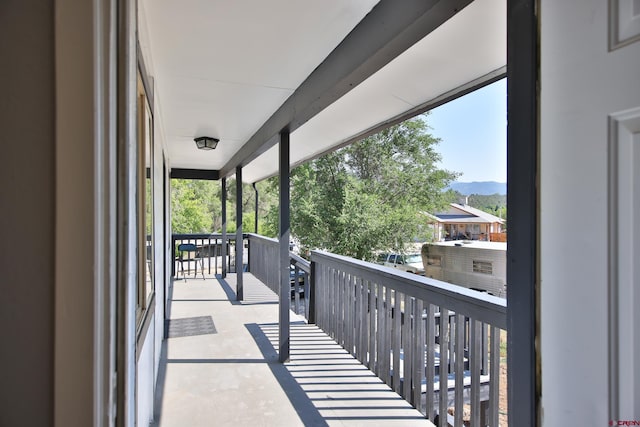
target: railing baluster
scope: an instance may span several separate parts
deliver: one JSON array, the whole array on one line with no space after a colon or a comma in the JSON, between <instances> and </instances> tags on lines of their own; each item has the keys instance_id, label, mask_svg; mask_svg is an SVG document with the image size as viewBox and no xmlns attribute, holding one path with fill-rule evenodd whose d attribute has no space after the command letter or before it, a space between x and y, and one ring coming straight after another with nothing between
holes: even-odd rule
<instances>
[{"instance_id":1,"label":"railing baluster","mask_svg":"<svg viewBox=\"0 0 640 427\"><path fill-rule=\"evenodd\" d=\"M491 349L489 366L490 380L489 400L490 408L489 414L490 418L488 424L493 427L498 427L499 423L499 409L500 375L500 353L501 331L498 327L491 327L490 338Z\"/></svg>"},{"instance_id":2,"label":"railing baluster","mask_svg":"<svg viewBox=\"0 0 640 427\"><path fill-rule=\"evenodd\" d=\"M481 350L482 344L482 324L478 320L472 319L471 322L471 340L470 359L471 381L471 427L479 427L481 422L480 418L480 375L482 366L482 354Z\"/></svg>"},{"instance_id":3,"label":"railing baluster","mask_svg":"<svg viewBox=\"0 0 640 427\"><path fill-rule=\"evenodd\" d=\"M390 326L392 321L391 300L391 289L385 286L385 326L384 330L385 340L385 350L384 354L385 358L385 368L386 376L385 381L387 385L391 386L391 371L390 373L391 365L391 347L392 343L391 330Z\"/></svg>"},{"instance_id":4,"label":"railing baluster","mask_svg":"<svg viewBox=\"0 0 640 427\"><path fill-rule=\"evenodd\" d=\"M465 338L464 340L465 319L463 315L457 314L455 317L455 349L454 356L455 394L455 401L454 405L455 411L454 418L455 422L455 426L462 426L464 407L464 350Z\"/></svg>"},{"instance_id":5,"label":"railing baluster","mask_svg":"<svg viewBox=\"0 0 640 427\"><path fill-rule=\"evenodd\" d=\"M344 313L345 301L345 277L344 272L340 271L338 281L338 295L337 299L338 311L338 342L341 346L346 347L344 339L345 333L345 317Z\"/></svg>"},{"instance_id":6,"label":"railing baluster","mask_svg":"<svg viewBox=\"0 0 640 427\"><path fill-rule=\"evenodd\" d=\"M331 331L330 318L332 314L331 311L331 306L332 302L331 295L331 278L330 269L328 266L324 266L323 271L323 287L324 303L323 316L324 320L323 322L325 330L331 336Z\"/></svg>"},{"instance_id":7,"label":"railing baluster","mask_svg":"<svg viewBox=\"0 0 640 427\"><path fill-rule=\"evenodd\" d=\"M310 280L314 280L315 302L315 322L321 329L326 330L324 326L324 319L325 309L324 304L326 300L324 293L325 284L323 275L324 267L322 264L314 263L314 277Z\"/></svg>"},{"instance_id":8,"label":"railing baluster","mask_svg":"<svg viewBox=\"0 0 640 427\"><path fill-rule=\"evenodd\" d=\"M482 332L482 363L481 374L485 376L488 372L488 345L487 347L488 339L488 325L485 323L483 323Z\"/></svg>"},{"instance_id":9,"label":"railing baluster","mask_svg":"<svg viewBox=\"0 0 640 427\"><path fill-rule=\"evenodd\" d=\"M380 344L380 377L387 385L389 382L389 369L390 365L388 362L387 354L390 350L387 341L387 303L386 299L387 287L383 285L380 288L380 293L378 297L381 303L380 307L380 311L378 314L378 320L380 327L380 332L379 336Z\"/></svg>"},{"instance_id":10,"label":"railing baluster","mask_svg":"<svg viewBox=\"0 0 640 427\"><path fill-rule=\"evenodd\" d=\"M215 239L214 250L214 256L215 274L219 273L218 272L218 254L220 253L218 243L218 238Z\"/></svg>"},{"instance_id":11,"label":"railing baluster","mask_svg":"<svg viewBox=\"0 0 640 427\"><path fill-rule=\"evenodd\" d=\"M336 340L337 309L336 294L337 281L338 275L334 268L330 268L329 275L330 275L329 304L328 310L329 316L328 320L330 336L335 340Z\"/></svg>"},{"instance_id":12,"label":"railing baluster","mask_svg":"<svg viewBox=\"0 0 640 427\"><path fill-rule=\"evenodd\" d=\"M448 399L448 376L449 356L448 352L449 346L449 311L445 308L441 308L440 312L439 351L440 356L439 361L439 419L440 427L446 427Z\"/></svg>"},{"instance_id":13,"label":"railing baluster","mask_svg":"<svg viewBox=\"0 0 640 427\"><path fill-rule=\"evenodd\" d=\"M316 324L317 302L315 291L315 281L312 286L312 277L316 268L316 264L310 264L310 272L305 272L304 277L304 298L305 316L307 320L307 323Z\"/></svg>"},{"instance_id":14,"label":"railing baluster","mask_svg":"<svg viewBox=\"0 0 640 427\"><path fill-rule=\"evenodd\" d=\"M387 367L388 376L387 377L387 385L391 387L393 378L391 378L391 351L393 348L393 336L391 332L391 326L393 322L393 308L392 301L393 291L390 287L386 287L386 292L385 299L386 303L385 318L385 340L387 344L387 350L384 356L387 358L385 366Z\"/></svg>"},{"instance_id":15,"label":"railing baluster","mask_svg":"<svg viewBox=\"0 0 640 427\"><path fill-rule=\"evenodd\" d=\"M348 275L343 272L341 273L340 302L342 323L341 327L342 333L342 346L348 350L350 349L347 343L348 337Z\"/></svg>"},{"instance_id":16,"label":"railing baluster","mask_svg":"<svg viewBox=\"0 0 640 427\"><path fill-rule=\"evenodd\" d=\"M353 353L355 358L361 362L362 362L361 357L362 350L360 345L361 329L361 309L362 311L361 302L360 281L359 277L354 276L353 279L353 289L352 287L354 305L353 324L353 349L354 347Z\"/></svg>"},{"instance_id":17,"label":"railing baluster","mask_svg":"<svg viewBox=\"0 0 640 427\"><path fill-rule=\"evenodd\" d=\"M326 312L325 305L326 299L327 299L324 293L325 286L324 275L323 276L324 269L324 265L318 263L314 263L315 268L314 272L314 276L315 298L316 309L315 312L315 317L316 325L322 329L326 331L326 328L324 322L324 316Z\"/></svg>"},{"instance_id":18,"label":"railing baluster","mask_svg":"<svg viewBox=\"0 0 640 427\"><path fill-rule=\"evenodd\" d=\"M353 338L353 306L353 276L350 274L345 274L345 302L344 300L345 308L345 324L346 328L345 339L345 347L352 355L354 351Z\"/></svg>"},{"instance_id":19,"label":"railing baluster","mask_svg":"<svg viewBox=\"0 0 640 427\"><path fill-rule=\"evenodd\" d=\"M293 279L294 285L294 306L295 312L296 314L300 314L300 291L299 276L300 270L298 266L296 266L298 265L294 266L294 275Z\"/></svg>"},{"instance_id":20,"label":"railing baluster","mask_svg":"<svg viewBox=\"0 0 640 427\"><path fill-rule=\"evenodd\" d=\"M331 325L330 320L332 316L331 308L333 303L331 291L332 283L332 274L331 270L329 266L325 266L323 273L324 279L324 292L326 299L325 298L324 317L324 323L330 336L332 335L331 329Z\"/></svg>"},{"instance_id":21,"label":"railing baluster","mask_svg":"<svg viewBox=\"0 0 640 427\"><path fill-rule=\"evenodd\" d=\"M333 323L334 339L340 344L340 328L341 320L340 303L340 273L338 270L334 270L333 295L332 299L334 307L333 306L334 318Z\"/></svg>"},{"instance_id":22,"label":"railing baluster","mask_svg":"<svg viewBox=\"0 0 640 427\"><path fill-rule=\"evenodd\" d=\"M401 300L403 297L401 293L397 291L393 291L393 302L392 331L392 350L393 358L392 363L393 375L392 379L393 385L393 390L400 394L401 394L400 357L400 353L403 343L403 339L406 340L406 335L403 336L401 327L402 325L402 321ZM406 370L403 375L406 377ZM406 358L406 353L404 355Z\"/></svg>"},{"instance_id":23,"label":"railing baluster","mask_svg":"<svg viewBox=\"0 0 640 427\"><path fill-rule=\"evenodd\" d=\"M345 342L344 346L351 354L353 351L351 340L351 280L351 275L345 272L344 281L344 285L343 298L344 296L343 306L345 321L344 323L345 327L344 342Z\"/></svg>"},{"instance_id":24,"label":"railing baluster","mask_svg":"<svg viewBox=\"0 0 640 427\"><path fill-rule=\"evenodd\" d=\"M376 363L377 347L376 335L377 327L377 303L376 292L377 284L367 280L369 292L369 323L368 362L367 367L377 373Z\"/></svg>"},{"instance_id":25,"label":"railing baluster","mask_svg":"<svg viewBox=\"0 0 640 427\"><path fill-rule=\"evenodd\" d=\"M327 268L326 265L315 262L315 286L316 298L315 302L317 307L315 312L316 318L316 323L320 328L326 332L328 331L328 326L326 321L326 317L328 314L328 309L327 307L329 298L327 290L328 286L328 280L326 277L325 272Z\"/></svg>"},{"instance_id":26,"label":"railing baluster","mask_svg":"<svg viewBox=\"0 0 640 427\"><path fill-rule=\"evenodd\" d=\"M448 316L446 320L448 323L448 327L450 332L449 339L449 355L448 372L451 373L455 370L453 365L454 361L453 355L455 350L454 349L455 342L454 341L454 336L455 330L454 332L455 312L450 311Z\"/></svg>"},{"instance_id":27,"label":"railing baluster","mask_svg":"<svg viewBox=\"0 0 640 427\"><path fill-rule=\"evenodd\" d=\"M425 321L426 337L426 395L425 406L427 418L433 421L435 412L434 404L435 396L434 386L435 376L435 306L431 304L428 304L427 309L427 313Z\"/></svg>"},{"instance_id":28,"label":"railing baluster","mask_svg":"<svg viewBox=\"0 0 640 427\"><path fill-rule=\"evenodd\" d=\"M358 342L357 340L358 336L356 332L359 318L359 313L357 309L359 301L358 297L357 278L355 275L351 274L350 277L350 313L350 347L352 350L352 354L356 352L358 347Z\"/></svg>"},{"instance_id":29,"label":"railing baluster","mask_svg":"<svg viewBox=\"0 0 640 427\"><path fill-rule=\"evenodd\" d=\"M414 331L413 335L414 339L414 365L412 370L413 374L412 379L412 402L418 411L424 411L422 401L422 380L424 376L425 368L425 342L424 323L422 317L424 306L422 299L415 299L415 309L413 315L413 323Z\"/></svg>"},{"instance_id":30,"label":"railing baluster","mask_svg":"<svg viewBox=\"0 0 640 427\"><path fill-rule=\"evenodd\" d=\"M384 362L383 354L384 342L384 335L383 331L384 327L383 298L383 287L380 283L376 283L376 322L377 326L376 331L376 374L384 381L385 376L384 375L385 368L383 364Z\"/></svg>"},{"instance_id":31,"label":"railing baluster","mask_svg":"<svg viewBox=\"0 0 640 427\"><path fill-rule=\"evenodd\" d=\"M366 282L363 278L358 278L359 288L358 286L359 294L359 329L357 333L358 334L359 360L367 367L368 335L368 294L366 290Z\"/></svg>"},{"instance_id":32,"label":"railing baluster","mask_svg":"<svg viewBox=\"0 0 640 427\"><path fill-rule=\"evenodd\" d=\"M411 397L411 383L413 359L415 357L412 346L412 330L411 326L412 320L412 310L411 299L409 295L406 294L399 299L398 304L404 306L404 313L403 336L404 340L403 345L404 356L403 365L403 386L402 395L405 399L410 401Z\"/></svg>"}]
</instances>

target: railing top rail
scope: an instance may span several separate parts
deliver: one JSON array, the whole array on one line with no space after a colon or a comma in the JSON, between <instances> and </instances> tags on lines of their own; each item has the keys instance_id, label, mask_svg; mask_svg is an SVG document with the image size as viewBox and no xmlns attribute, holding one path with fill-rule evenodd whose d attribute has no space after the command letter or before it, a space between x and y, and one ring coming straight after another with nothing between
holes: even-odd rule
<instances>
[{"instance_id":1,"label":"railing top rail","mask_svg":"<svg viewBox=\"0 0 640 427\"><path fill-rule=\"evenodd\" d=\"M292 265L298 266L298 268L308 273L311 271L310 262L292 252L289 252L289 255ZM256 234L252 233L248 233L247 237L251 240L259 241L262 243L275 246L279 246L279 239L271 238Z\"/></svg>"},{"instance_id":2,"label":"railing top rail","mask_svg":"<svg viewBox=\"0 0 640 427\"><path fill-rule=\"evenodd\" d=\"M244 236L252 240L256 240L270 243L278 245L277 244L279 243L278 239L274 238L271 238L257 234L253 233L248 233Z\"/></svg>"},{"instance_id":3,"label":"railing top rail","mask_svg":"<svg viewBox=\"0 0 640 427\"><path fill-rule=\"evenodd\" d=\"M172 234L172 238L176 240L197 239L222 239L222 234L218 233L186 233L182 234ZM235 240L236 237L235 233L227 233L227 240ZM248 234L243 234L243 238L247 238Z\"/></svg>"},{"instance_id":4,"label":"railing top rail","mask_svg":"<svg viewBox=\"0 0 640 427\"><path fill-rule=\"evenodd\" d=\"M463 315L485 322L503 329L507 329L506 320L506 300L484 293L476 291L463 287L401 271L376 264L322 251L312 251L311 256L312 262L318 262L361 277L372 282L382 284L396 290L429 303L439 305Z\"/></svg>"},{"instance_id":5,"label":"railing top rail","mask_svg":"<svg viewBox=\"0 0 640 427\"><path fill-rule=\"evenodd\" d=\"M300 269L308 273L312 272L311 271L311 263L303 258L291 252L290 251L289 255L293 265L297 266Z\"/></svg>"}]
</instances>

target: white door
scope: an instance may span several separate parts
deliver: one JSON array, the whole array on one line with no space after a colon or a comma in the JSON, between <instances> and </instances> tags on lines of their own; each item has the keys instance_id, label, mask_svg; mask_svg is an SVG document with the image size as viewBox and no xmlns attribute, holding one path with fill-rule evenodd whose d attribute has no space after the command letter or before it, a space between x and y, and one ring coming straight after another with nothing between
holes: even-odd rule
<instances>
[{"instance_id":1,"label":"white door","mask_svg":"<svg viewBox=\"0 0 640 427\"><path fill-rule=\"evenodd\" d=\"M640 421L640 270L640 115L640 0L540 0L541 45L540 94L540 258L540 347L542 380L541 420L545 426L575 425L596 426L619 425L618 421Z\"/></svg>"}]
</instances>

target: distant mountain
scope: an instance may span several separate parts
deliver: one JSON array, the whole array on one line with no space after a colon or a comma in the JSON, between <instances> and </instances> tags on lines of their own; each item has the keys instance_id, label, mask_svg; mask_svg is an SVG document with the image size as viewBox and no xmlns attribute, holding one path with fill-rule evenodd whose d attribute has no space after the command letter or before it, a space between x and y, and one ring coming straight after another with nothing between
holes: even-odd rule
<instances>
[{"instance_id":1,"label":"distant mountain","mask_svg":"<svg viewBox=\"0 0 640 427\"><path fill-rule=\"evenodd\" d=\"M506 195L506 183L502 183L493 181L486 181L482 182L454 182L448 187L464 195L478 194L481 195L490 195L497 194Z\"/></svg>"}]
</instances>

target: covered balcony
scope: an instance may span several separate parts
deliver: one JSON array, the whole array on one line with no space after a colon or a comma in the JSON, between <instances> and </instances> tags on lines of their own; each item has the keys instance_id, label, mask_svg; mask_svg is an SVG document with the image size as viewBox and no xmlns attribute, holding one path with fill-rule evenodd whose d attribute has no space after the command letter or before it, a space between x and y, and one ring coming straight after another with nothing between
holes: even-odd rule
<instances>
[{"instance_id":1,"label":"covered balcony","mask_svg":"<svg viewBox=\"0 0 640 427\"><path fill-rule=\"evenodd\" d=\"M271 0L39 0L2 2L0 15L3 154L2 181L3 222L2 381L0 425L142 427L155 424L257 424L281 417L298 424L393 423L368 404L398 401L397 417L413 422L463 425L458 409L468 401L472 426L496 422L496 391L505 383L494 374L504 368L494 337L507 328L508 421L519 426L634 425L640 420L639 319L639 183L640 9L638 0ZM291 299L289 239L289 171L294 167L507 76L507 169L508 191L507 306L491 297L319 251L312 253L308 265L295 259L306 289ZM227 196L227 179L253 184L278 175L280 182L280 228L277 242L217 226L206 230L221 232L211 266L196 256L177 265L172 246L170 193L172 177L217 180ZM344 380L385 393L360 404L359 395L337 396ZM181 318L202 318L195 326L210 333L172 338ZM199 150L193 140L204 136L219 140L215 150ZM359 377L335 374L334 355ZM332 392L314 393L323 386L322 371L332 376ZM313 338L327 346L304 353ZM258 422L248 414L258 406L263 418ZM306 320L295 315L296 297ZM443 416L454 406L453 422ZM274 399L248 402L247 396Z\"/></svg>"},{"instance_id":2,"label":"covered balcony","mask_svg":"<svg viewBox=\"0 0 640 427\"><path fill-rule=\"evenodd\" d=\"M155 140L140 152L149 153L146 185L150 186L148 223L171 214L166 196L172 178L218 180L221 186L220 235L162 236L147 240L154 246L150 289L156 289L154 340L138 335L140 360L155 360L153 371L138 361L138 425L152 418L159 425L207 425L213 418L224 424L283 424L285 419L304 425L372 424L425 425L499 425L500 411L501 331L506 331L506 301L476 292L322 251L313 251L308 261L290 254L290 169L505 77L506 73L506 2L498 0L415 2L378 1L301 3L284 1L269 5L253 2L179 4L140 0L136 24L138 37L138 88L139 110L155 130ZM253 184L275 175L279 181L279 232L276 240L243 231L243 183ZM235 233L228 233L227 196L235 197ZM186 321L186 329L216 331L188 337L173 337ZM195 143L206 136L212 143L207 151ZM164 184L164 200L158 204L160 179ZM142 313L139 330L144 331L147 317ZM230 179L235 178L235 188L227 188ZM160 335L160 316L166 324ZM166 282L159 290L159 276Z\"/></svg>"},{"instance_id":3,"label":"covered balcony","mask_svg":"<svg viewBox=\"0 0 640 427\"><path fill-rule=\"evenodd\" d=\"M501 335L506 329L506 300L378 265L314 250L310 262L290 253L291 279L284 298L279 298L278 241L253 234L244 235L243 268L236 271L236 258L223 260L221 236L174 236L177 246L188 241L199 249L186 263L178 256L177 276L172 284L155 400L155 425L159 426L210 425L212 419L223 425L396 425L401 426L438 425L506 425L506 399L504 382L505 354L501 355ZM280 323L284 310L290 317L288 325ZM283 365L279 359L283 351L290 355ZM242 298L238 298L238 283L242 283ZM229 253L234 253L235 241L231 241Z\"/></svg>"}]
</instances>

